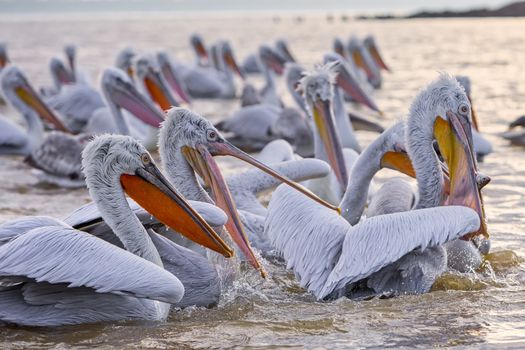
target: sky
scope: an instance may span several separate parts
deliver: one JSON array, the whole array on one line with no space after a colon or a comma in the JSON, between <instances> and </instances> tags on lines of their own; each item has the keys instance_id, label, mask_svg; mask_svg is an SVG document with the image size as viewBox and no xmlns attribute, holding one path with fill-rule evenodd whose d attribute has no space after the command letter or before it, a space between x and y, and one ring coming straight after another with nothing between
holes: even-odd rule
<instances>
[{"instance_id":1,"label":"sky","mask_svg":"<svg viewBox=\"0 0 525 350\"><path fill-rule=\"evenodd\" d=\"M46 12L46 13L94 11L98 12L111 11L173 11L190 12L240 11L244 12L259 11L267 11L271 12L282 11L290 12L313 11L322 11L327 12L335 10L343 10L354 13L365 14L370 14L386 12L403 13L409 13L423 9L439 10L448 9L460 10L473 8L486 7L494 8L512 2L512 0L436 0L432 1L414 0L279 0L0 0L0 14Z\"/></svg>"}]
</instances>

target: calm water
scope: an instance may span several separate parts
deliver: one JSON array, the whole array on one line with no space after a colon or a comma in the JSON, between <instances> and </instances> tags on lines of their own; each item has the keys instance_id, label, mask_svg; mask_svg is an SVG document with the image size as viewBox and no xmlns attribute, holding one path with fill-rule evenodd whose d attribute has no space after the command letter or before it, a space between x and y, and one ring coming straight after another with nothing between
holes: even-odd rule
<instances>
[{"instance_id":1,"label":"calm water","mask_svg":"<svg viewBox=\"0 0 525 350\"><path fill-rule=\"evenodd\" d=\"M47 63L52 56L60 52L63 44L73 42L79 46L79 65L89 73L95 83L102 68L112 64L117 51L127 45L143 50L165 48L182 60L192 56L186 45L190 32L198 31L208 40L229 38L239 59L254 50L257 44L282 36L288 39L293 53L306 67L315 64L330 47L333 36L374 34L393 73L385 75L383 89L374 96L385 113L382 123L387 126L404 115L415 93L441 71L469 75L473 82L473 96L483 131L496 149L480 166L481 170L492 177L492 182L485 190L486 209L493 240L493 251L502 253L493 260L493 266L476 275L460 276L451 275L441 281L434 292L425 295L359 302L344 300L328 303L317 303L294 283L293 277L280 266L266 264L271 278L262 282L251 272L225 295L219 307L211 310L191 309L172 314L168 322L157 324L129 323L44 329L9 328L0 330L0 348L66 348L72 346L118 348L173 348L246 347L269 348L296 347L417 347L454 346L518 347L525 345L525 265L515 262L508 249L525 258L525 180L525 149L511 146L497 136L513 118L525 113L525 20L514 19L456 20L327 23L323 18L308 17L301 24L286 18L276 24L269 18L218 17L202 18L161 16L154 18L108 16L103 19L31 19L0 17L0 39L8 42L11 59L19 65L36 85L50 85ZM89 200L85 190L70 191L36 186L28 168L16 157L0 159L0 223L18 216L40 214L61 217ZM215 120L227 115L238 106L237 102L200 101L193 105L195 109ZM362 145L370 142L374 134L359 134ZM14 111L1 106L0 113L18 119ZM228 171L236 170L238 164L223 163Z\"/></svg>"}]
</instances>

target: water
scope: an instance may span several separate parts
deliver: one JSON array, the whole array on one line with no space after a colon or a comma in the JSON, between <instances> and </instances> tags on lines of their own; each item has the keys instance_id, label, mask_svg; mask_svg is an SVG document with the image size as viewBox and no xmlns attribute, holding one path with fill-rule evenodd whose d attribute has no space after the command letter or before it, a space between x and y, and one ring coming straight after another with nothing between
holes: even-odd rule
<instances>
[{"instance_id":1,"label":"water","mask_svg":"<svg viewBox=\"0 0 525 350\"><path fill-rule=\"evenodd\" d=\"M387 126L404 116L415 93L441 71L469 75L473 82L473 98L481 123L481 128L496 150L479 167L493 179L484 191L489 227L493 240L493 252L504 252L493 259L492 268L476 275L462 276L448 275L435 286L435 291L426 295L360 302L345 300L327 303L317 303L295 283L292 275L279 266L265 263L270 276L264 283L251 272L224 298L219 307L211 310L191 309L172 314L167 323L126 322L114 324L41 329L21 328L0 328L0 348L66 348L70 346L116 348L191 348L246 347L269 348L296 347L408 347L461 346L518 347L525 342L525 269L508 250L525 257L525 212L525 171L524 148L510 146L496 134L505 130L508 122L525 112L525 38L523 34L525 19L472 19L328 23L321 17L307 17L300 24L290 17L277 22L265 17L174 17L165 14L151 17L112 15L100 19L78 16L72 19L0 17L1 39L7 40L12 61L21 67L36 85L51 85L46 62L67 43L74 42L79 46L79 64L95 81L102 68L112 64L117 51L127 45L146 50L164 48L185 61L192 57L187 44L188 35L197 30L208 41L229 37L239 59L253 51L257 44L282 36L288 39L293 53L306 67L315 64L330 46L333 36L374 33L393 74L385 74L384 87L374 95L385 114L382 123ZM86 190L74 191L36 186L27 166L14 157L3 157L0 161L0 222L24 215L50 215L61 217L89 200ZM216 121L238 107L238 102L198 101L193 108ZM358 135L362 145L370 142L375 134L363 133ZM221 161L228 172L239 168L239 163ZM13 110L2 107L0 113L14 119L18 118Z\"/></svg>"}]
</instances>

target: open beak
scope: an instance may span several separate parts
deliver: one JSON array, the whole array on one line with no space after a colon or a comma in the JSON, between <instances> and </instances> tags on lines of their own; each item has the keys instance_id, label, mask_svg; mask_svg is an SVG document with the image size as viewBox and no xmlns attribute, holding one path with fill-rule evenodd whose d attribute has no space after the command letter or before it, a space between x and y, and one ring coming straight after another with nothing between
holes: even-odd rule
<instances>
[{"instance_id":1,"label":"open beak","mask_svg":"<svg viewBox=\"0 0 525 350\"><path fill-rule=\"evenodd\" d=\"M354 76L342 62L339 62L339 73L337 77L337 84L351 97L356 101L360 103L377 112L382 113L378 107L371 97L363 90L358 81Z\"/></svg>"},{"instance_id":2,"label":"open beak","mask_svg":"<svg viewBox=\"0 0 525 350\"><path fill-rule=\"evenodd\" d=\"M228 215L228 220L225 226L233 239L251 265L259 271L263 277L267 276L265 272L254 253L244 230L237 212L237 208L220 170L212 155L205 146L199 145L196 149L185 146L182 150L185 157L188 162L204 181L211 190L215 204L223 210Z\"/></svg>"},{"instance_id":3,"label":"open beak","mask_svg":"<svg viewBox=\"0 0 525 350\"><path fill-rule=\"evenodd\" d=\"M333 170L343 190L346 190L348 183L348 175L342 151L342 148L336 128L330 102L327 100L316 99L312 105L313 119L315 123L321 139L322 140L329 163Z\"/></svg>"},{"instance_id":4,"label":"open beak","mask_svg":"<svg viewBox=\"0 0 525 350\"><path fill-rule=\"evenodd\" d=\"M54 126L55 129L67 133L71 133L62 122L49 108L40 98L31 86L30 84L24 81L24 83L17 87L15 91L19 98L34 110L40 117L44 121Z\"/></svg>"},{"instance_id":5,"label":"open beak","mask_svg":"<svg viewBox=\"0 0 525 350\"><path fill-rule=\"evenodd\" d=\"M113 101L120 107L127 110L138 118L144 123L156 128L160 127L160 125L164 120L164 114L135 88L135 86L127 82L123 82L111 90Z\"/></svg>"},{"instance_id":6,"label":"open beak","mask_svg":"<svg viewBox=\"0 0 525 350\"><path fill-rule=\"evenodd\" d=\"M229 51L224 54L224 59L226 64L244 80L245 78L245 76L241 69L239 67L232 53L232 52Z\"/></svg>"},{"instance_id":7,"label":"open beak","mask_svg":"<svg viewBox=\"0 0 525 350\"><path fill-rule=\"evenodd\" d=\"M390 72L390 70L382 58L375 44L371 44L369 47L369 50L370 54L378 66L383 69Z\"/></svg>"},{"instance_id":8,"label":"open beak","mask_svg":"<svg viewBox=\"0 0 525 350\"><path fill-rule=\"evenodd\" d=\"M169 109L174 106L179 106L178 102L175 99L168 89L161 76L159 72L149 68L147 73L144 78L144 82L145 86L153 101L164 111Z\"/></svg>"},{"instance_id":9,"label":"open beak","mask_svg":"<svg viewBox=\"0 0 525 350\"><path fill-rule=\"evenodd\" d=\"M152 215L156 217L160 222L183 235L189 239L203 246L213 250L227 257L232 257L234 252L218 235L206 222L172 186L165 178L153 163L149 163L145 168L139 168L134 175L125 174L121 176L120 181L123 188L126 193L141 206Z\"/></svg>"},{"instance_id":10,"label":"open beak","mask_svg":"<svg viewBox=\"0 0 525 350\"><path fill-rule=\"evenodd\" d=\"M434 136L436 139L442 156L448 167L450 183L450 193L447 201L447 205L459 205L468 207L474 210L479 215L481 223L479 230L466 235L461 239L470 239L477 235L481 234L488 238L483 205L478 187L477 174L477 168L472 149L472 136L470 126L460 120L458 116L454 113L449 111L447 114L448 121L438 116L435 121L434 126Z\"/></svg>"},{"instance_id":11,"label":"open beak","mask_svg":"<svg viewBox=\"0 0 525 350\"><path fill-rule=\"evenodd\" d=\"M191 104L191 99L183 87L177 76L174 72L170 64L166 62L161 67L161 71L166 80L171 87L181 99L187 104Z\"/></svg>"}]
</instances>

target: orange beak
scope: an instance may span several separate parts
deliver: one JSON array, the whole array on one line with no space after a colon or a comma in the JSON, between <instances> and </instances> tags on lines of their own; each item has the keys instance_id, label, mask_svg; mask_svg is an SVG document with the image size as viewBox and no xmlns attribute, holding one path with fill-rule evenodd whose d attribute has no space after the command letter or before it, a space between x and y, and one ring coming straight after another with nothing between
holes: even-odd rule
<instances>
[{"instance_id":1,"label":"orange beak","mask_svg":"<svg viewBox=\"0 0 525 350\"><path fill-rule=\"evenodd\" d=\"M125 174L121 176L120 181L125 192L134 200L147 211L165 225L180 233L189 239L201 245L217 252L226 257L233 257L233 251L189 204L182 195L178 193L164 177L158 169L153 163L149 163L145 168L139 168L134 175Z\"/></svg>"}]
</instances>

